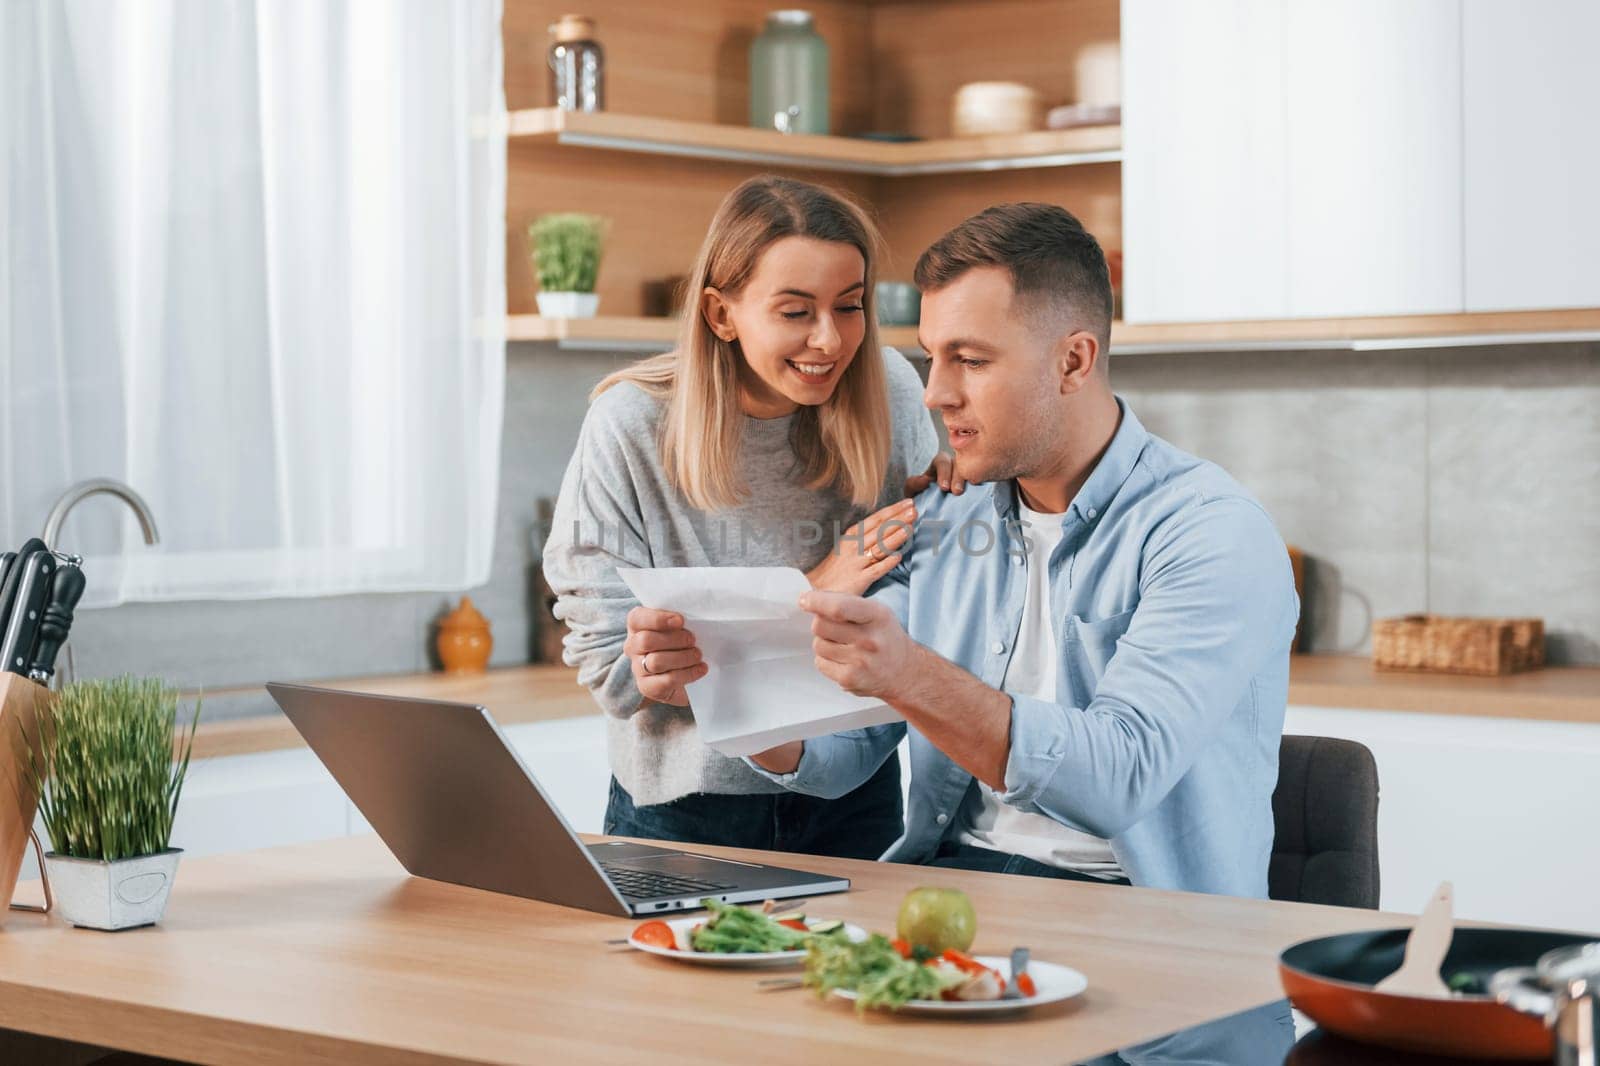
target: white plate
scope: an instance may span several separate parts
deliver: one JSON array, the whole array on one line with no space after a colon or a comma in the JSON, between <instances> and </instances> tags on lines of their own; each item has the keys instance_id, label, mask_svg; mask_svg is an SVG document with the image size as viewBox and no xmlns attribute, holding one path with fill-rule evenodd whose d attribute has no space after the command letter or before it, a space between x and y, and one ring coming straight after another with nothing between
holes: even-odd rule
<instances>
[{"instance_id":1,"label":"white plate","mask_svg":"<svg viewBox=\"0 0 1600 1066\"><path fill-rule=\"evenodd\" d=\"M1017 1011L1062 1001L1078 996L1088 988L1088 980L1082 973L1068 967L1046 962L1030 961L1025 971L1034 979L1037 995L1018 1000L947 1001L941 1000L913 1000L898 1008L898 1013L917 1014L973 1014ZM975 956L976 961L999 972L1008 981L1010 974L1010 958L991 956ZM857 997L855 992L837 988L832 995L853 1002Z\"/></svg>"},{"instance_id":2,"label":"white plate","mask_svg":"<svg viewBox=\"0 0 1600 1066\"><path fill-rule=\"evenodd\" d=\"M636 950L682 962L737 967L752 967L799 964L806 956L806 950L762 953L726 953L683 951L638 942L630 936L627 944ZM681 929L687 931L708 921L706 914L669 920L665 921L676 933ZM860 927L845 922L844 931L851 941L859 943L867 938L867 932ZM806 918L809 927L829 919Z\"/></svg>"}]
</instances>

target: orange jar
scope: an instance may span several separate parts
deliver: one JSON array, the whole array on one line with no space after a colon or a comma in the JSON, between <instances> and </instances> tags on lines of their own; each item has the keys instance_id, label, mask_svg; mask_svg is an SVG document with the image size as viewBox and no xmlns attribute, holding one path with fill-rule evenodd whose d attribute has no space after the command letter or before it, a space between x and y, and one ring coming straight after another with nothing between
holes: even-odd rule
<instances>
[{"instance_id":1,"label":"orange jar","mask_svg":"<svg viewBox=\"0 0 1600 1066\"><path fill-rule=\"evenodd\" d=\"M475 607L469 597L463 597L456 609L450 612L440 621L436 643L438 654L445 670L451 673L481 673L485 671L493 648L493 640L489 621Z\"/></svg>"}]
</instances>

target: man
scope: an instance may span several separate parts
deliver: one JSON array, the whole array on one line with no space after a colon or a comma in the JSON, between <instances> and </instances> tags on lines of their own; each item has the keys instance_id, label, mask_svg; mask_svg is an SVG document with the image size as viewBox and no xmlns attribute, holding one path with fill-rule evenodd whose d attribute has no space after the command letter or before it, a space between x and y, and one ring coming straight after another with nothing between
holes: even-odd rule
<instances>
[{"instance_id":1,"label":"man","mask_svg":"<svg viewBox=\"0 0 1600 1066\"><path fill-rule=\"evenodd\" d=\"M1278 748L1287 694L1288 654L1298 610L1285 546L1261 506L1221 469L1150 435L1112 391L1106 365L1112 301L1103 251L1072 215L1049 204L1012 204L989 209L955 227L922 255L914 276L923 296L920 340L931 361L925 403L945 420L960 475L976 484L961 495L930 490L919 497L917 529L898 566L863 597L808 592L818 668L848 691L890 703L906 721L782 746L754 757L751 764L795 792L840 796L867 779L910 731L912 778L905 833L884 859L1265 898Z\"/></svg>"}]
</instances>

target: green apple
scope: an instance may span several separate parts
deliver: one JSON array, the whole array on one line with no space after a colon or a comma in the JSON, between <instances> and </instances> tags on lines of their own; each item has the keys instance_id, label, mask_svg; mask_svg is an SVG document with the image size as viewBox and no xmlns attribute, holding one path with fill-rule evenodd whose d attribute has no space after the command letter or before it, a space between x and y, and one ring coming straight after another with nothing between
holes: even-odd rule
<instances>
[{"instance_id":1,"label":"green apple","mask_svg":"<svg viewBox=\"0 0 1600 1066\"><path fill-rule=\"evenodd\" d=\"M897 935L912 946L936 954L952 948L966 952L975 939L977 924L975 909L969 897L961 890L929 887L919 887L907 894L900 907L897 924Z\"/></svg>"}]
</instances>

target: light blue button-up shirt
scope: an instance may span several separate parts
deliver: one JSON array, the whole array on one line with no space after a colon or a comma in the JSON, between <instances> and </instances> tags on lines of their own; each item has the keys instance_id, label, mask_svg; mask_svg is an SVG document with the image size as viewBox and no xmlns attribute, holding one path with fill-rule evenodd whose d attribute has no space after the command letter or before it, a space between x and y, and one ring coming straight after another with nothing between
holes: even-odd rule
<instances>
[{"instance_id":1,"label":"light blue button-up shirt","mask_svg":"<svg viewBox=\"0 0 1600 1066\"><path fill-rule=\"evenodd\" d=\"M1150 434L1120 399L1121 421L1113 440L1061 520L1064 534L1048 561L1058 663L1055 703L1013 693L1004 802L1105 838L1133 884L1263 898L1274 829L1271 806L1287 693L1289 651L1299 609L1285 546L1264 509L1224 471ZM1014 482L971 487L959 497L931 488L918 499L918 522L901 564L868 593L893 609L912 637L999 690L1019 631L1028 567ZM974 778L912 728L910 792L905 833L883 856L890 861L927 862L952 828ZM808 741L795 773L768 776L796 792L835 798L862 784L895 749L909 727L900 722Z\"/></svg>"}]
</instances>

